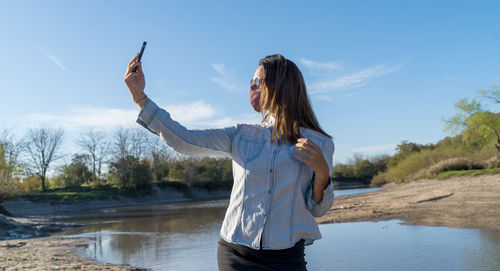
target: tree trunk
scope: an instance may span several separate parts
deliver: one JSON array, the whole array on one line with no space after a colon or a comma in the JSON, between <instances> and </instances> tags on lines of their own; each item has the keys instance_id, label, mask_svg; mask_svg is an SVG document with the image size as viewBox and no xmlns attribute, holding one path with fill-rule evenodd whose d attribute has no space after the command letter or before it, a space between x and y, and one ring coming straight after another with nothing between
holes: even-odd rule
<instances>
[{"instance_id":1,"label":"tree trunk","mask_svg":"<svg viewBox=\"0 0 500 271\"><path fill-rule=\"evenodd\" d=\"M42 191L45 192L46 191L45 184L45 176L40 176L42 185Z\"/></svg>"}]
</instances>

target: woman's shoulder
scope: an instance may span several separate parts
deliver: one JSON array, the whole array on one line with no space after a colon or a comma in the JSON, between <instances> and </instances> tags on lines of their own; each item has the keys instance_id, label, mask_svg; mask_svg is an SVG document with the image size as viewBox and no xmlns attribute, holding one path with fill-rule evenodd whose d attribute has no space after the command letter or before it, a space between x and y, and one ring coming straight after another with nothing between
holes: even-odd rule
<instances>
[{"instance_id":1,"label":"woman's shoulder","mask_svg":"<svg viewBox=\"0 0 500 271\"><path fill-rule=\"evenodd\" d=\"M241 124L237 124L237 135L244 138L256 140L261 141L265 141L267 135L269 135L269 129L264 126L258 124L240 123Z\"/></svg>"},{"instance_id":2,"label":"woman's shoulder","mask_svg":"<svg viewBox=\"0 0 500 271\"><path fill-rule=\"evenodd\" d=\"M302 137L307 138L318 144L318 143L322 145L331 144L333 145L333 141L332 137L323 134L318 131L308 128L304 127L300 127L300 132Z\"/></svg>"}]
</instances>

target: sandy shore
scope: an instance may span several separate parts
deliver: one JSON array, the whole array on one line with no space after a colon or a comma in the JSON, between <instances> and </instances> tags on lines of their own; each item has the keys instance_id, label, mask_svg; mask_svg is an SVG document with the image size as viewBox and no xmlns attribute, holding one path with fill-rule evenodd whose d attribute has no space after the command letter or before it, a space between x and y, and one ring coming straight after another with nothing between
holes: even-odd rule
<instances>
[{"instance_id":1,"label":"sandy shore","mask_svg":"<svg viewBox=\"0 0 500 271\"><path fill-rule=\"evenodd\" d=\"M146 269L124 265L119 265L103 263L85 257L83 250L93 240L85 238L68 238L54 237L30 238L35 237L47 236L51 233L68 229L79 225L57 221L57 216L73 213L104 208L170 203L199 201L225 198L229 198L230 191L221 190L209 191L191 191L191 197L187 197L181 192L156 189L155 193L147 196L135 197L125 197L121 196L116 199L107 199L55 204L33 202L21 198L5 202L1 205L14 217L5 216L0 214L0 270L148 270ZM30 239L16 239L18 238L28 238Z\"/></svg>"},{"instance_id":2,"label":"sandy shore","mask_svg":"<svg viewBox=\"0 0 500 271\"><path fill-rule=\"evenodd\" d=\"M117 265L98 262L86 257L81 257L84 247L90 240L83 238L62 238L48 237L46 238L20 239L5 241L0 241L0 270L147 270L126 265Z\"/></svg>"},{"instance_id":3,"label":"sandy shore","mask_svg":"<svg viewBox=\"0 0 500 271\"><path fill-rule=\"evenodd\" d=\"M463 228L483 228L500 229L500 174L484 175L473 177L456 177L444 180L434 180L424 179L402 185L390 184L387 189L371 193L340 197L336 198L332 209L324 216L317 219L317 223L332 223L362 221L396 219L402 219L408 224L414 224L434 226L443 226Z\"/></svg>"}]
</instances>

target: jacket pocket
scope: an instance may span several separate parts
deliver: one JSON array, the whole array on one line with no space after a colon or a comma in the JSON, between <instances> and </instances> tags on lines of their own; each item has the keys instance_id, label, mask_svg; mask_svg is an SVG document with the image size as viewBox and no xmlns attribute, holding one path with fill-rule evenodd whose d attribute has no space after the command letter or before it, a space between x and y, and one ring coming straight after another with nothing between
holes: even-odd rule
<instances>
[{"instance_id":1,"label":"jacket pocket","mask_svg":"<svg viewBox=\"0 0 500 271\"><path fill-rule=\"evenodd\" d=\"M248 137L241 134L238 147L239 154L244 162L246 163L251 161L258 157L264 148L265 140L262 140Z\"/></svg>"}]
</instances>

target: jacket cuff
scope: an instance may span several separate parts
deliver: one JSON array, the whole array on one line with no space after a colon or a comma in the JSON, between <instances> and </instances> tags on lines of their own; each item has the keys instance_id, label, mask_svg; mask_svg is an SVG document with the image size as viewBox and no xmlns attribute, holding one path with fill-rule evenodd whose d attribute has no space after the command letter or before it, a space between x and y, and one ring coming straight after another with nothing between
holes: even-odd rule
<instances>
[{"instance_id":1,"label":"jacket cuff","mask_svg":"<svg viewBox=\"0 0 500 271\"><path fill-rule=\"evenodd\" d=\"M312 198L313 187L315 179L315 174L313 171L313 179L309 188L306 194L307 200L306 204L309 209L316 207L316 206L321 204L324 202L328 202L332 200L334 195L333 186L333 182L331 176L329 176L329 180L328 184L324 190L323 191L323 197L321 201L319 202L314 201Z\"/></svg>"},{"instance_id":2,"label":"jacket cuff","mask_svg":"<svg viewBox=\"0 0 500 271\"><path fill-rule=\"evenodd\" d=\"M138 118L139 119L143 121L146 125L149 125L155 116L159 109L159 108L156 103L155 103L150 99L149 98L139 113Z\"/></svg>"},{"instance_id":3,"label":"jacket cuff","mask_svg":"<svg viewBox=\"0 0 500 271\"><path fill-rule=\"evenodd\" d=\"M153 130L148 127L148 126L152 121L156 115L160 108L152 100L148 98L147 102L145 104L139 113L136 122L154 134L157 134Z\"/></svg>"}]
</instances>

